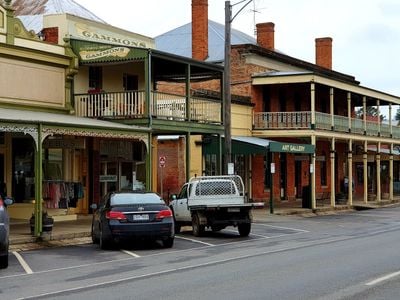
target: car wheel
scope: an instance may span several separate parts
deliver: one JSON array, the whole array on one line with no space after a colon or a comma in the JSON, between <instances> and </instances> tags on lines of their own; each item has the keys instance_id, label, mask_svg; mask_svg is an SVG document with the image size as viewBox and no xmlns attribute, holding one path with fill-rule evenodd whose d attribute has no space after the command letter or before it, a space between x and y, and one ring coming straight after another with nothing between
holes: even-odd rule
<instances>
[{"instance_id":1,"label":"car wheel","mask_svg":"<svg viewBox=\"0 0 400 300\"><path fill-rule=\"evenodd\" d=\"M101 226L100 232L100 236L99 240L100 248L104 250L112 248L111 247L111 243L110 239L105 236L103 230L103 229Z\"/></svg>"},{"instance_id":2,"label":"car wheel","mask_svg":"<svg viewBox=\"0 0 400 300\"><path fill-rule=\"evenodd\" d=\"M0 256L0 269L3 269L8 267L8 250L6 255Z\"/></svg>"},{"instance_id":3,"label":"car wheel","mask_svg":"<svg viewBox=\"0 0 400 300\"><path fill-rule=\"evenodd\" d=\"M249 234L251 230L251 223L243 223L238 225L238 229L240 236L244 237L249 235Z\"/></svg>"},{"instance_id":4,"label":"car wheel","mask_svg":"<svg viewBox=\"0 0 400 300\"><path fill-rule=\"evenodd\" d=\"M94 229L94 224L92 224L91 232L91 236L93 244L97 244L99 243L99 239L96 235Z\"/></svg>"},{"instance_id":5,"label":"car wheel","mask_svg":"<svg viewBox=\"0 0 400 300\"><path fill-rule=\"evenodd\" d=\"M192 216L192 221L193 235L197 237L202 236L204 232L205 228L205 226L200 224L200 222L199 218L197 214L196 214Z\"/></svg>"},{"instance_id":6,"label":"car wheel","mask_svg":"<svg viewBox=\"0 0 400 300\"><path fill-rule=\"evenodd\" d=\"M174 241L174 237L168 237L168 238L162 241L164 248L171 248L173 245Z\"/></svg>"}]
</instances>

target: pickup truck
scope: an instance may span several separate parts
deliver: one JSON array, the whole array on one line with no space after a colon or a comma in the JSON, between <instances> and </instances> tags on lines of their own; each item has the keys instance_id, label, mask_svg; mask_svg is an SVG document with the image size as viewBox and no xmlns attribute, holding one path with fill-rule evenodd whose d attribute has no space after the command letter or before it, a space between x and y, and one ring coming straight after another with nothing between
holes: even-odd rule
<instances>
[{"instance_id":1,"label":"pickup truck","mask_svg":"<svg viewBox=\"0 0 400 300\"><path fill-rule=\"evenodd\" d=\"M202 236L206 227L211 228L212 231L219 231L228 226L233 226L238 227L239 236L248 236L250 232L252 219L251 210L257 204L251 203L247 203L242 178L237 175L226 175L224 176L200 176L191 178L189 182L184 184L178 195L173 195L170 207L173 212L175 224L175 233L179 233L182 226L191 225L193 229L193 236Z\"/></svg>"}]
</instances>

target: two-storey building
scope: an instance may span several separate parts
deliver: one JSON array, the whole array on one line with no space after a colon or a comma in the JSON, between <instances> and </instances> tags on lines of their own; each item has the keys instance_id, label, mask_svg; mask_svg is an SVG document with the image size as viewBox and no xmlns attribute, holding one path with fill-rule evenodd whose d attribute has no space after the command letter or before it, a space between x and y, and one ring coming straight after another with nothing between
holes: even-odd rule
<instances>
[{"instance_id":1,"label":"two-storey building","mask_svg":"<svg viewBox=\"0 0 400 300\"><path fill-rule=\"evenodd\" d=\"M289 56L274 48L274 23L257 24L257 39L253 39L232 29L231 64L231 94L250 98L253 105L251 125L247 135L235 131L235 125L240 119L240 115L232 115L232 152L238 173L245 173L250 199L267 201L272 198L277 204L298 205L301 198L310 198L304 205L314 208L325 199L334 207L342 197L350 206L356 198L366 202L373 200L380 202L382 197L392 201L400 183L397 144L399 140L398 128L392 121L394 114L391 107L400 103L399 97L363 86L352 76L332 70L332 38L316 38L316 63L311 63ZM162 50L174 52L172 45L177 31L181 41L185 35L185 41L178 50L181 55L197 57L206 61L223 61L224 37L224 26L208 19L208 0L192 0L192 22L156 37L156 45ZM389 114L387 123L378 117L372 117L365 113L373 109L379 117L383 105L388 108ZM205 154L214 152L207 138L203 143ZM206 155L204 165L207 172L208 166Z\"/></svg>"}]
</instances>

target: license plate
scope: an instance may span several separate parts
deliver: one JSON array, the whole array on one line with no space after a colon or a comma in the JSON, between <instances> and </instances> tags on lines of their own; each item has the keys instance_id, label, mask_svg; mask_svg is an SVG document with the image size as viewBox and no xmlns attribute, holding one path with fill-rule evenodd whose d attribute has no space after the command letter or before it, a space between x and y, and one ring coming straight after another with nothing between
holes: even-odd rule
<instances>
[{"instance_id":1,"label":"license plate","mask_svg":"<svg viewBox=\"0 0 400 300\"><path fill-rule=\"evenodd\" d=\"M228 208L227 211L230 212L240 212L240 208Z\"/></svg>"},{"instance_id":2,"label":"license plate","mask_svg":"<svg viewBox=\"0 0 400 300\"><path fill-rule=\"evenodd\" d=\"M133 216L133 220L136 221L140 221L149 220L149 215L147 214L134 214Z\"/></svg>"}]
</instances>

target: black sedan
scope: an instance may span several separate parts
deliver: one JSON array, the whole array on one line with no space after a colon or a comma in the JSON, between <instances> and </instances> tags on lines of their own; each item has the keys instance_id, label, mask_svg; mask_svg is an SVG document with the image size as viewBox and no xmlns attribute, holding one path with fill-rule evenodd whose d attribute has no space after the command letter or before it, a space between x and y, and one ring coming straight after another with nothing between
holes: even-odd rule
<instances>
[{"instance_id":1,"label":"black sedan","mask_svg":"<svg viewBox=\"0 0 400 300\"><path fill-rule=\"evenodd\" d=\"M95 211L93 215L92 228L92 237L93 243L99 243L102 249L110 248L115 243L122 241L128 241L142 239L161 240L164 247L169 248L173 246L174 238L174 224L172 212L158 194L151 192L120 191L107 194L103 199L98 208L96 204L91 206Z\"/></svg>"},{"instance_id":2,"label":"black sedan","mask_svg":"<svg viewBox=\"0 0 400 300\"><path fill-rule=\"evenodd\" d=\"M9 216L8 216L6 207L7 205L11 205L13 203L12 199L8 198L7 197L4 201L0 196L0 269L2 268L6 268L8 267L8 263L9 241Z\"/></svg>"}]
</instances>

